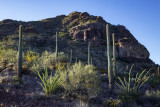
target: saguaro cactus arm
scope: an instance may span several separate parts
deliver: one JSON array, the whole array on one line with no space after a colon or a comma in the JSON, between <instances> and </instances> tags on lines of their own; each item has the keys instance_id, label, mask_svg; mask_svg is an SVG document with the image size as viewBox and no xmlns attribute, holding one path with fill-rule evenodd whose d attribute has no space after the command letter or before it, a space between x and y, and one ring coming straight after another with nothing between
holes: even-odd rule
<instances>
[{"instance_id":1,"label":"saguaro cactus arm","mask_svg":"<svg viewBox=\"0 0 160 107\"><path fill-rule=\"evenodd\" d=\"M58 61L58 57L57 59L58 55L58 33L56 31L56 51L55 49L56 53L56 64Z\"/></svg>"},{"instance_id":2,"label":"saguaro cactus arm","mask_svg":"<svg viewBox=\"0 0 160 107\"><path fill-rule=\"evenodd\" d=\"M88 44L88 65L92 64L90 62L90 41Z\"/></svg>"},{"instance_id":3,"label":"saguaro cactus arm","mask_svg":"<svg viewBox=\"0 0 160 107\"><path fill-rule=\"evenodd\" d=\"M113 32L112 36L113 42L113 75L116 76L116 59L115 46L115 36Z\"/></svg>"}]
</instances>

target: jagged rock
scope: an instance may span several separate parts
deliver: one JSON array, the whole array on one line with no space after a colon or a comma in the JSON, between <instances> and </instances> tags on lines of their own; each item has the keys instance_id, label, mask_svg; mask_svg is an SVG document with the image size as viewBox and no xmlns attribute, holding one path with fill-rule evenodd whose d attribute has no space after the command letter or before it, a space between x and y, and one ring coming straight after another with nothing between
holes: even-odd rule
<instances>
[{"instance_id":1,"label":"jagged rock","mask_svg":"<svg viewBox=\"0 0 160 107\"><path fill-rule=\"evenodd\" d=\"M118 57L124 60L130 61L131 63L131 61L140 60L147 60L149 57L149 53L147 49L142 45L139 43L138 42L138 41L130 39L121 39L123 40L119 40L118 43Z\"/></svg>"},{"instance_id":2,"label":"jagged rock","mask_svg":"<svg viewBox=\"0 0 160 107\"><path fill-rule=\"evenodd\" d=\"M96 44L100 44L100 43L103 37L104 39L105 37L105 25L98 22L96 23L86 23L82 25L80 25L69 30L69 32L73 37L73 38L77 40L92 41L98 43Z\"/></svg>"},{"instance_id":3,"label":"jagged rock","mask_svg":"<svg viewBox=\"0 0 160 107\"><path fill-rule=\"evenodd\" d=\"M69 16L61 15L54 18L50 18L39 21L32 21L28 22L18 21L8 19L1 21L0 22L0 38L5 38L3 37L9 35L14 34L18 34L18 27L21 23L24 27L24 34L32 34L38 35L37 37L33 38L32 37L25 41L28 41L28 43L40 45L44 45L49 44L55 42L48 36L53 35L55 35L57 30L61 31L68 34L76 40L81 40L86 42L91 41L93 45L97 46L102 45L106 46L106 26L107 22L100 16L95 16L91 15L86 12L80 13L82 12L73 12L68 15ZM121 59L124 60L130 61L139 60L147 60L149 57L149 53L147 49L137 41L131 33L127 30L125 26L119 25L115 26L110 24L110 34L114 33L115 33L116 51L116 57ZM47 36L47 37L44 36L48 35ZM106 51L105 54L106 56Z\"/></svg>"}]
</instances>

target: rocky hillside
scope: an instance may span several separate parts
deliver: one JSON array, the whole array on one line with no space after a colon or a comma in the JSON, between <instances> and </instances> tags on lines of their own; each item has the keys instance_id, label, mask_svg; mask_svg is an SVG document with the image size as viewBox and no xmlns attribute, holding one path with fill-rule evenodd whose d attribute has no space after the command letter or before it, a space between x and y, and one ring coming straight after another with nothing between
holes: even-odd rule
<instances>
[{"instance_id":1,"label":"rocky hillside","mask_svg":"<svg viewBox=\"0 0 160 107\"><path fill-rule=\"evenodd\" d=\"M139 43L136 39L125 26L119 25L113 25L108 22L106 22L103 18L99 16L95 16L91 15L86 12L83 13L79 12L73 12L68 15L69 16L62 15L52 18L50 18L38 21L32 21L28 22L18 21L8 19L1 21L0 22L0 35L1 41L3 38L7 38L11 35L17 35L18 33L18 29L19 25L23 25L24 27L23 32L24 30L24 36L25 40L29 45L34 46L36 42L37 46L39 46L44 47L44 46L52 50L54 50L55 40L54 36L57 31L59 32L59 47L60 45L59 50L64 51L69 53L71 48L72 49L76 50L73 52L74 57L78 57L80 60L85 61L87 57L87 44L90 40L92 46L91 49L91 55L93 58L93 63L97 66L101 68L106 68L106 61L107 63L106 54L106 35L105 37L106 32L105 27L107 23L110 24L110 32L111 32L110 36L112 37L111 34L113 33L115 34L116 48L116 55L117 59L119 59L120 64L124 64L125 66L129 63L130 65L134 63L138 63L138 66L144 66L141 68L155 68L155 65L149 58L150 53L148 51L143 45ZM14 37L16 38L12 38L12 39L17 40L18 37ZM33 36L28 36L28 35L32 35Z\"/></svg>"}]
</instances>

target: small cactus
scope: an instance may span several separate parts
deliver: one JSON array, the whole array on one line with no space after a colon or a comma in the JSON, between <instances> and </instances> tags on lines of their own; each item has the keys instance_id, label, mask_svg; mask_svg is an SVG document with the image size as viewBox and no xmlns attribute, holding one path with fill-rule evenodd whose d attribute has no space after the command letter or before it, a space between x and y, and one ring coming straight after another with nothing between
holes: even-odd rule
<instances>
[{"instance_id":1,"label":"small cactus","mask_svg":"<svg viewBox=\"0 0 160 107\"><path fill-rule=\"evenodd\" d=\"M107 23L106 28L106 34L107 38L106 36L107 40L107 50L108 64L108 72L109 86L111 93L113 89L112 81L113 83L113 74L112 69L113 71L112 67L112 63L111 54L111 50L110 37L109 26Z\"/></svg>"},{"instance_id":2,"label":"small cactus","mask_svg":"<svg viewBox=\"0 0 160 107\"><path fill-rule=\"evenodd\" d=\"M18 54L18 76L21 80L22 74L22 25L20 25L19 28L19 41Z\"/></svg>"},{"instance_id":3,"label":"small cactus","mask_svg":"<svg viewBox=\"0 0 160 107\"><path fill-rule=\"evenodd\" d=\"M113 32L112 36L113 42L113 61L112 59L113 63L113 74L115 78L116 75L116 61L115 48L115 37Z\"/></svg>"},{"instance_id":4,"label":"small cactus","mask_svg":"<svg viewBox=\"0 0 160 107\"><path fill-rule=\"evenodd\" d=\"M55 49L56 53L56 64L58 61L57 62L58 52L58 33L56 31L56 51Z\"/></svg>"},{"instance_id":5,"label":"small cactus","mask_svg":"<svg viewBox=\"0 0 160 107\"><path fill-rule=\"evenodd\" d=\"M88 44L88 65L90 65L91 64L90 59L91 61L90 52L90 41Z\"/></svg>"}]
</instances>

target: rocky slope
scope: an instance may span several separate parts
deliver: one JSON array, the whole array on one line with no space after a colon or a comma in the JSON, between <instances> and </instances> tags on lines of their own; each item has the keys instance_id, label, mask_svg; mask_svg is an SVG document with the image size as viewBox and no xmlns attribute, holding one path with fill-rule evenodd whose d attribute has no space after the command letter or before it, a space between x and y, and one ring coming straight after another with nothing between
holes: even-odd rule
<instances>
[{"instance_id":1,"label":"rocky slope","mask_svg":"<svg viewBox=\"0 0 160 107\"><path fill-rule=\"evenodd\" d=\"M64 51L69 52L70 49L75 49L75 56L82 60L86 60L87 45L88 41L90 41L92 45L91 50L91 55L93 56L94 64L99 67L107 66L106 65L106 35L105 26L107 23L110 24L110 34L115 33L116 49L116 55L117 59L124 61L130 62L131 63L139 61L146 63L150 65L154 65L154 63L149 59L149 55L150 55L147 49L143 45L139 43L136 39L125 27L126 26L118 25L116 26L109 23L105 21L102 17L98 16L89 15L87 12L82 13L80 12L72 12L67 16L63 15L52 18L45 19L40 21L32 21L28 22L18 21L8 19L1 21L0 22L0 39L8 37L9 35L18 34L18 27L21 23L24 27L24 30L25 40L28 44L33 45L36 43L38 46L42 45L47 47L54 48L50 45L53 45L55 41L53 35L55 35L56 31L58 31L60 35L60 50ZM77 55L80 51L81 55ZM27 35L35 35L33 36L29 36ZM154 66L150 66L147 68L152 67Z\"/></svg>"}]
</instances>

